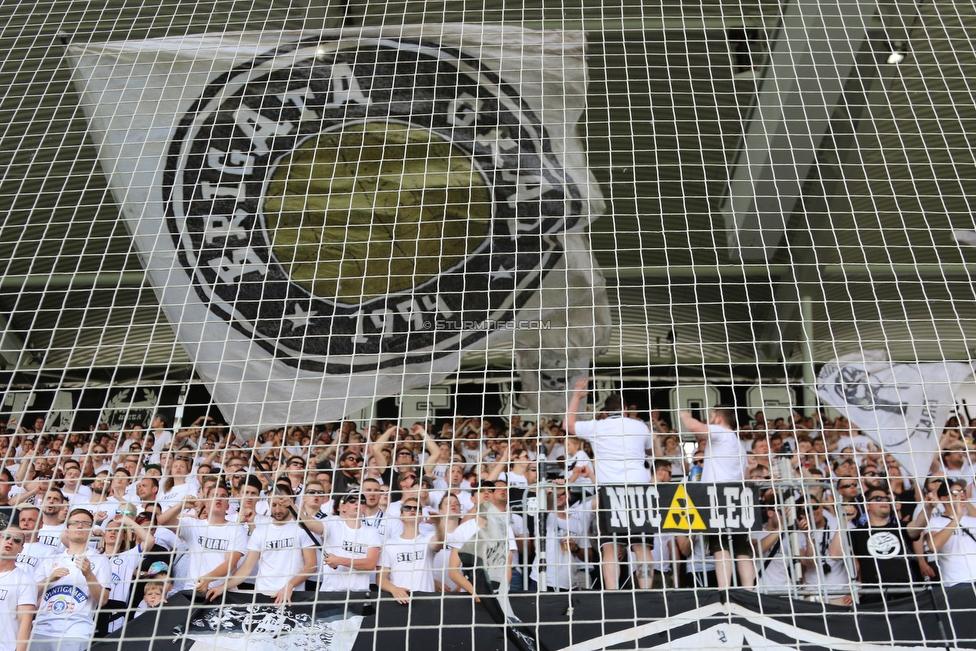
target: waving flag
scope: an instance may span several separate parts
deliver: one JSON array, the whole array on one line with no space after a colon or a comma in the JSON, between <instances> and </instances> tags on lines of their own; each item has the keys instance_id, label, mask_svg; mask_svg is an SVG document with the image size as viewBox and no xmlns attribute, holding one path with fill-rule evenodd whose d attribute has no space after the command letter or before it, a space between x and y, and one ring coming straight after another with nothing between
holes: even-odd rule
<instances>
[{"instance_id":1,"label":"waving flag","mask_svg":"<svg viewBox=\"0 0 976 651\"><path fill-rule=\"evenodd\" d=\"M973 374L973 365L962 363L895 364L887 361L866 361L880 356L866 353L858 358L839 359L823 366L817 381L817 391L824 402L839 410L849 421L877 443L883 452L893 454L906 471L916 477L925 477L935 454L939 451L939 442L944 425L955 405L955 396L962 382Z\"/></svg>"},{"instance_id":2,"label":"waving flag","mask_svg":"<svg viewBox=\"0 0 976 651\"><path fill-rule=\"evenodd\" d=\"M584 230L605 208L575 132L585 96L584 40L580 33L532 31L506 27L435 25L341 31L234 33L69 46L74 76L103 168L163 310L234 431L250 437L268 427L341 418L383 397L435 383L457 368L462 353L508 337L543 354L520 364L535 382L551 368L556 392L609 341L609 312L605 290ZM563 299L546 300L546 291L561 291Z\"/></svg>"}]
</instances>

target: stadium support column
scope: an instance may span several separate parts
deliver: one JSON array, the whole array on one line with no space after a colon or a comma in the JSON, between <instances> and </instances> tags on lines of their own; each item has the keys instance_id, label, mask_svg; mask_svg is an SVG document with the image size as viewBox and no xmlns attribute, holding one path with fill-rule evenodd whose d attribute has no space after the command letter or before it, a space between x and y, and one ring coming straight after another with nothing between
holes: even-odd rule
<instances>
[{"instance_id":1,"label":"stadium support column","mask_svg":"<svg viewBox=\"0 0 976 651\"><path fill-rule=\"evenodd\" d=\"M744 131L742 148L730 178L729 191L721 208L728 226L730 250L744 261L771 261L786 231L788 218L796 211L810 169L817 164L818 151L831 129L832 116L842 100L848 79L856 72L858 54L867 40L869 25L877 9L877 3L864 0L792 0L785 6L779 31L769 48L770 54L758 85L756 102Z\"/></svg>"},{"instance_id":2,"label":"stadium support column","mask_svg":"<svg viewBox=\"0 0 976 651\"><path fill-rule=\"evenodd\" d=\"M878 6L860 2L795 0L784 9L783 26L771 45L770 59L760 78L756 104L744 131L743 146L730 179L730 192L722 207L729 228L730 252L744 261L764 261L775 276L774 295L757 341L759 358L781 364L803 343L802 297L824 301L824 278L830 267L821 256L824 250L836 250L829 238L832 211L849 214L852 209L846 187L846 165L860 165L856 136L861 119L870 115L870 106L887 103L886 90L898 73L898 66L886 64L894 42L905 43L918 19L917 8L899 7L899 13L873 15ZM780 265L767 265L776 256L786 269L779 274Z\"/></svg>"},{"instance_id":3,"label":"stadium support column","mask_svg":"<svg viewBox=\"0 0 976 651\"><path fill-rule=\"evenodd\" d=\"M805 294L801 300L801 310L803 338L801 342L803 389L803 405L808 416L814 414L817 409L817 394L815 386L816 379L814 363L813 345L814 337L813 304L811 296Z\"/></svg>"},{"instance_id":4,"label":"stadium support column","mask_svg":"<svg viewBox=\"0 0 976 651\"><path fill-rule=\"evenodd\" d=\"M25 341L18 335L14 333L10 323L4 315L0 313L0 370L7 371L12 371L39 368L38 360L27 349Z\"/></svg>"}]
</instances>

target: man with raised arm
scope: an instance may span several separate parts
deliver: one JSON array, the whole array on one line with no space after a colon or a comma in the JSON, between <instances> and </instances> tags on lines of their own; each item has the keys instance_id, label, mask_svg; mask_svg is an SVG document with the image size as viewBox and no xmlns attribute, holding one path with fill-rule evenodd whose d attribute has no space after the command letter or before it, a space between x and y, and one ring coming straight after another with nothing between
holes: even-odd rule
<instances>
[{"instance_id":1,"label":"man with raised arm","mask_svg":"<svg viewBox=\"0 0 976 651\"><path fill-rule=\"evenodd\" d=\"M737 420L735 409L727 404L714 407L707 423L700 422L685 410L679 413L684 429L695 434L700 444L704 444L704 455L700 481L705 483L742 482L744 477L744 466L743 451L736 432ZM733 568L733 556L738 573L741 586L750 588L755 585L756 572L752 560L753 551L749 534L727 534L707 535L706 544L715 558L717 584L720 589L732 586Z\"/></svg>"},{"instance_id":2,"label":"man with raised arm","mask_svg":"<svg viewBox=\"0 0 976 651\"><path fill-rule=\"evenodd\" d=\"M236 587L251 577L253 570L258 569L254 584L255 591L274 597L276 605L290 602L293 591L316 572L316 562L315 543L294 518L295 508L294 498L285 486L279 485L273 489L271 501L271 519L269 523L256 525L247 544L247 555L232 576L223 584L210 588L206 594L209 599L214 600L224 592Z\"/></svg>"},{"instance_id":3,"label":"man with raised arm","mask_svg":"<svg viewBox=\"0 0 976 651\"><path fill-rule=\"evenodd\" d=\"M170 508L158 517L158 524L165 527L176 521L176 532L186 544L189 561L188 577L196 582L195 591L204 595L211 587L220 586L237 568L247 550L248 530L245 525L227 521L226 515L229 504L229 491L225 485L219 484L213 489L207 504L205 519L180 515L185 507L182 503Z\"/></svg>"},{"instance_id":4,"label":"man with raised arm","mask_svg":"<svg viewBox=\"0 0 976 651\"><path fill-rule=\"evenodd\" d=\"M620 394L611 394L605 401L603 410L605 419L578 421L577 414L581 403L587 394L588 379L580 378L575 385L575 390L568 405L564 426L567 434L590 442L594 455L593 462L597 484L650 484L651 476L645 460L653 456L653 441L651 433L645 422L623 416L623 402ZM651 549L638 536L628 540L601 535L601 565L604 589L614 590L619 587L619 558L622 545L629 545L635 556L636 574L639 587L650 588L653 581L653 562Z\"/></svg>"}]
</instances>

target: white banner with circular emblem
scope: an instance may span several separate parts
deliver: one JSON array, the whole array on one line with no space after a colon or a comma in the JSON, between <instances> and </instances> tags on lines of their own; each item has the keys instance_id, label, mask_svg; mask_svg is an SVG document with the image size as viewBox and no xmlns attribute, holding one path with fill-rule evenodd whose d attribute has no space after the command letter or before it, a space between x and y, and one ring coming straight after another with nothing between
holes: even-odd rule
<instances>
[{"instance_id":1,"label":"white banner with circular emblem","mask_svg":"<svg viewBox=\"0 0 976 651\"><path fill-rule=\"evenodd\" d=\"M235 33L69 46L73 72L101 163L162 308L225 416L237 432L250 437L265 428L338 419L384 397L438 382L458 367L462 353L510 338L532 399L544 413L558 413L571 377L584 373L609 340L610 319L604 281L590 251L585 227L606 208L574 128L584 108L586 77L583 34L465 25L435 25L341 31Z\"/></svg>"}]
</instances>

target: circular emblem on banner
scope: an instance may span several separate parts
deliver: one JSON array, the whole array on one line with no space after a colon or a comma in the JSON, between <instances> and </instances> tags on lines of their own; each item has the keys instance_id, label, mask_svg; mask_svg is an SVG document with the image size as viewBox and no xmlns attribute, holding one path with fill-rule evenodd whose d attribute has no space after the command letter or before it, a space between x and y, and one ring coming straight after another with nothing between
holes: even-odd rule
<instances>
[{"instance_id":1,"label":"circular emblem on banner","mask_svg":"<svg viewBox=\"0 0 976 651\"><path fill-rule=\"evenodd\" d=\"M558 235L580 221L585 207L579 186L563 167L539 118L517 92L477 60L433 44L401 40L361 39L294 43L254 59L213 81L180 123L170 147L163 184L168 225L183 266L201 300L214 313L286 363L311 370L344 373L429 361L461 350L492 332L494 323L512 319L562 254Z\"/></svg>"},{"instance_id":2,"label":"circular emblem on banner","mask_svg":"<svg viewBox=\"0 0 976 651\"><path fill-rule=\"evenodd\" d=\"M51 609L53 613L58 614L62 614L69 610L67 601L63 598L58 597L51 605Z\"/></svg>"}]
</instances>

